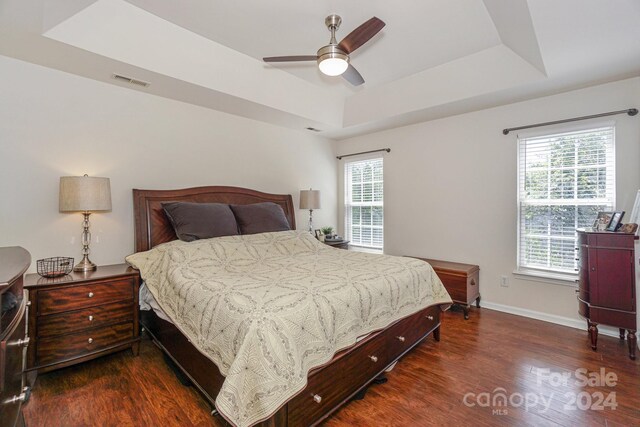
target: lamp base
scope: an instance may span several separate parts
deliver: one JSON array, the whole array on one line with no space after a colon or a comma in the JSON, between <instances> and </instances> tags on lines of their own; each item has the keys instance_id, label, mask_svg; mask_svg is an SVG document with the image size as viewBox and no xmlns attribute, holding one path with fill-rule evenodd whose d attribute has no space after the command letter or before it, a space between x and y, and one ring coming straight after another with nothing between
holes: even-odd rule
<instances>
[{"instance_id":1,"label":"lamp base","mask_svg":"<svg viewBox=\"0 0 640 427\"><path fill-rule=\"evenodd\" d=\"M309 214L308 231L311 235L314 235L313 224L312 214L313 210L311 209L309 209Z\"/></svg>"},{"instance_id":2,"label":"lamp base","mask_svg":"<svg viewBox=\"0 0 640 427\"><path fill-rule=\"evenodd\" d=\"M97 269L97 265L91 261L89 259L87 255L85 255L82 260L83 261L79 262L75 267L74 265L73 271L78 272L84 272L93 271Z\"/></svg>"}]
</instances>

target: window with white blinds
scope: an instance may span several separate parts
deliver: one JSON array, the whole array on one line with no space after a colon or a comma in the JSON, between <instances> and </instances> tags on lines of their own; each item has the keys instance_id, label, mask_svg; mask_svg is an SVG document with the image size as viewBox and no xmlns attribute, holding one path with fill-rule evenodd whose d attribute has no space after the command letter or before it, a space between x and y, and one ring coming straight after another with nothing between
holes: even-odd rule
<instances>
[{"instance_id":1,"label":"window with white blinds","mask_svg":"<svg viewBox=\"0 0 640 427\"><path fill-rule=\"evenodd\" d=\"M383 246L383 158L345 162L345 236L352 246L382 250Z\"/></svg>"},{"instance_id":2,"label":"window with white blinds","mask_svg":"<svg viewBox=\"0 0 640 427\"><path fill-rule=\"evenodd\" d=\"M576 228L591 227L599 211L612 211L615 204L615 155L614 150L615 130L613 126L603 126L573 131L519 139L519 198L518 269L570 274L576 274Z\"/></svg>"}]
</instances>

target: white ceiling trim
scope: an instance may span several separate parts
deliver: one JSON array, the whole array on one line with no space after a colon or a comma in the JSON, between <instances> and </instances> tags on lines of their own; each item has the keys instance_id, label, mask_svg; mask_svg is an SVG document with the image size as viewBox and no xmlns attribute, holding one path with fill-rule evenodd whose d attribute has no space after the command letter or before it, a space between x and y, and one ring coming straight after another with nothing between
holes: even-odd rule
<instances>
[{"instance_id":1,"label":"white ceiling trim","mask_svg":"<svg viewBox=\"0 0 640 427\"><path fill-rule=\"evenodd\" d=\"M483 0L499 34L502 43L531 64L546 76L547 74L528 6L527 0L511 0L507 3L502 0Z\"/></svg>"},{"instance_id":2,"label":"white ceiling trim","mask_svg":"<svg viewBox=\"0 0 640 427\"><path fill-rule=\"evenodd\" d=\"M317 86L284 72L269 69L262 63L160 18L123 0L99 0L43 34L49 38L104 56L189 83L303 117L335 127L341 125L343 100L327 93Z\"/></svg>"},{"instance_id":3,"label":"white ceiling trim","mask_svg":"<svg viewBox=\"0 0 640 427\"><path fill-rule=\"evenodd\" d=\"M502 91L515 87L532 83L546 77L542 73L506 46L500 45L413 75L400 80L353 95L347 99L345 106L345 127L354 126L428 109L438 106L442 106L489 93ZM494 65L500 63L500 68Z\"/></svg>"}]
</instances>

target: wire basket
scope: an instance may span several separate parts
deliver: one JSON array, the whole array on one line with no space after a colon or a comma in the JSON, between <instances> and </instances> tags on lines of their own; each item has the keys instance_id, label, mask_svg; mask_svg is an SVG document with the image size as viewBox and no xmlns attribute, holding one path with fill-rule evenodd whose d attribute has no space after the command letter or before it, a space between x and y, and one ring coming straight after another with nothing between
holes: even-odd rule
<instances>
[{"instance_id":1,"label":"wire basket","mask_svg":"<svg viewBox=\"0 0 640 427\"><path fill-rule=\"evenodd\" d=\"M72 271L74 264L74 258L66 257L52 257L39 260L37 260L37 273L44 277L51 278L63 276L68 274Z\"/></svg>"}]
</instances>

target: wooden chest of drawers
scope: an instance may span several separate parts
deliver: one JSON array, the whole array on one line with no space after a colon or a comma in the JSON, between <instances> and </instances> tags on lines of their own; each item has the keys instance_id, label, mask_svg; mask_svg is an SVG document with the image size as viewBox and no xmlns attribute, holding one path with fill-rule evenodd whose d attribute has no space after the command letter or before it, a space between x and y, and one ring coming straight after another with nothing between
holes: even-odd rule
<instances>
[{"instance_id":1,"label":"wooden chest of drawers","mask_svg":"<svg viewBox=\"0 0 640 427\"><path fill-rule=\"evenodd\" d=\"M415 257L427 262L432 266L444 285L451 297L454 303L461 305L463 309L465 319L469 318L470 305L475 301L476 307L479 308L481 298L479 288L479 266L475 265Z\"/></svg>"},{"instance_id":2,"label":"wooden chest of drawers","mask_svg":"<svg viewBox=\"0 0 640 427\"><path fill-rule=\"evenodd\" d=\"M598 324L603 324L618 327L620 332L620 338L624 341L624 332L627 331L629 357L634 361L636 357L636 333L637 329L635 284L635 235L616 232L600 232L589 229L578 229L578 247L579 285L578 306L579 314L587 319L589 333L592 349L597 350Z\"/></svg>"},{"instance_id":3,"label":"wooden chest of drawers","mask_svg":"<svg viewBox=\"0 0 640 427\"><path fill-rule=\"evenodd\" d=\"M26 276L25 286L30 292L31 310L29 318L29 328L35 340L29 347L28 358L28 371L44 372L78 363L130 347L135 355L139 348L138 311L138 299L139 277L138 272L124 264L100 267L95 271L87 273L74 273L59 278L47 279L34 274Z\"/></svg>"},{"instance_id":4,"label":"wooden chest of drawers","mask_svg":"<svg viewBox=\"0 0 640 427\"><path fill-rule=\"evenodd\" d=\"M24 364L26 348L29 344L26 327L27 311L27 292L23 290L23 274L28 268L31 262L30 254L24 249L19 247L0 248L0 302L5 303L0 315L0 426L24 426L24 421L21 410L22 403L27 400L30 393L29 387L25 387Z\"/></svg>"}]
</instances>

